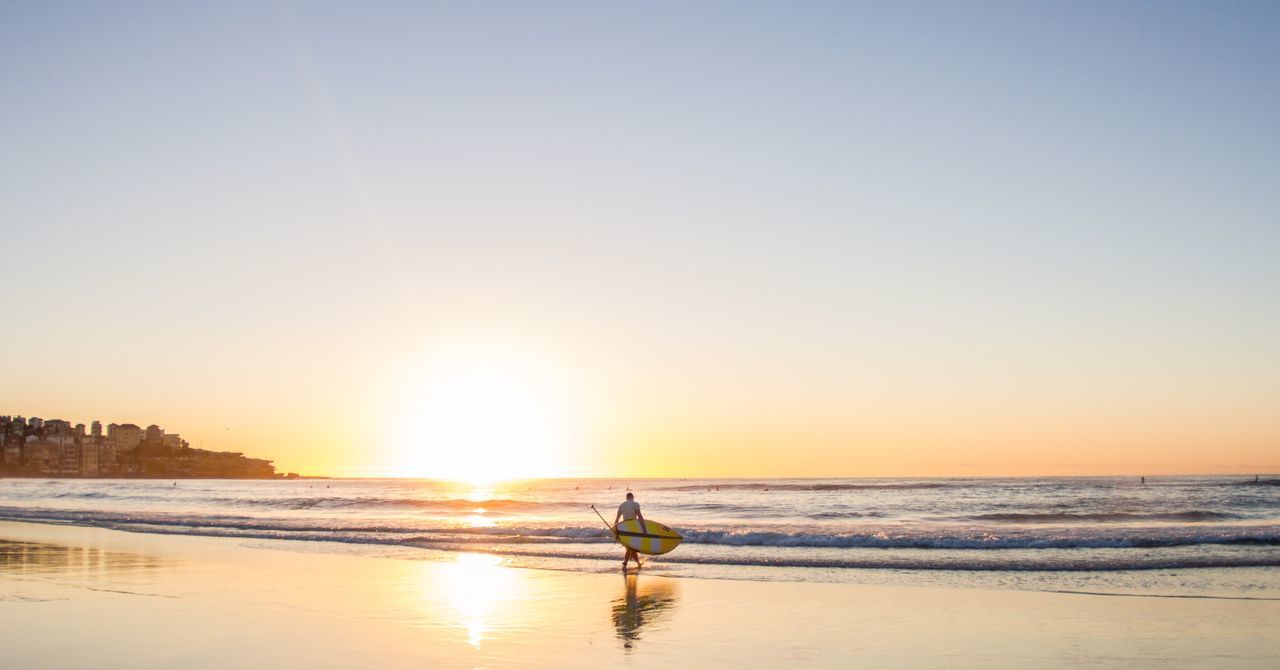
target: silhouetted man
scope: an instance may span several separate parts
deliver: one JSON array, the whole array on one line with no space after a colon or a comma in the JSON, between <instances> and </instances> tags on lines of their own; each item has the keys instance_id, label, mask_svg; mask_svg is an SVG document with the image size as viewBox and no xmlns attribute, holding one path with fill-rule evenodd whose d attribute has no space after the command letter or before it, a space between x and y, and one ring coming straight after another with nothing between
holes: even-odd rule
<instances>
[{"instance_id":1,"label":"silhouetted man","mask_svg":"<svg viewBox=\"0 0 1280 670\"><path fill-rule=\"evenodd\" d=\"M642 532L647 533L647 526L640 508L639 504L634 501L634 496L630 491L626 495L626 499L618 508L613 526L616 534L619 517L624 521L635 519L639 519ZM623 566L623 571L627 569L629 560L634 558L639 568L640 563L637 552L628 546L624 555Z\"/></svg>"}]
</instances>

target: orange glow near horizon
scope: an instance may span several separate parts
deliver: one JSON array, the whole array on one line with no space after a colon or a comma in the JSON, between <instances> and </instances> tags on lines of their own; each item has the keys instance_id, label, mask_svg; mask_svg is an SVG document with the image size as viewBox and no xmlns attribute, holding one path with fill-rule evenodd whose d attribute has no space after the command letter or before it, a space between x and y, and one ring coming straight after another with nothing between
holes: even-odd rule
<instances>
[{"instance_id":1,"label":"orange glow near horizon","mask_svg":"<svg viewBox=\"0 0 1280 670\"><path fill-rule=\"evenodd\" d=\"M274 460L278 471L322 476L419 478L459 482L458 493L482 504L501 481L555 477L754 477L1149 476L1184 474L1268 474L1280 469L1274 446L1280 434L1271 403L1227 395L1220 386L1184 394L1172 383L1158 392L1120 386L1093 388L1080 379L1054 378L1050 389L1027 380L1011 398L981 379L967 385L879 384L898 372L888 369L842 385L820 384L821 377L788 378L760 363L759 378L708 372L685 359L677 370L650 360L643 374L589 356L586 350L487 335L459 336L448 342L420 341L387 354L384 365L369 367L367 383L321 387L328 395L310 405L282 389L267 403L210 416L214 396L126 413L117 407L98 414L90 404L63 407L47 398L31 401L37 415L88 421L158 423L202 448Z\"/></svg>"}]
</instances>

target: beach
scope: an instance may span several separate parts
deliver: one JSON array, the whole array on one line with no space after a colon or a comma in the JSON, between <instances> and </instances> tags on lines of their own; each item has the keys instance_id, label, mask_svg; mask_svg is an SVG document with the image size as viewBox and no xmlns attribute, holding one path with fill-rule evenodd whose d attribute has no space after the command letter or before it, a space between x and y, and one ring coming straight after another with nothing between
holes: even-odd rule
<instances>
[{"instance_id":1,"label":"beach","mask_svg":"<svg viewBox=\"0 0 1280 670\"><path fill-rule=\"evenodd\" d=\"M352 668L449 667L1002 667L1102 665L1116 667L1273 667L1280 658L1280 600L1243 598L1118 596L983 589L732 580L595 574L507 567L498 556L461 552L437 561L335 553L330 543L157 535L66 525L0 522L0 608L7 628L0 654L6 667L76 668L81 667L187 668L258 667Z\"/></svg>"}]
</instances>

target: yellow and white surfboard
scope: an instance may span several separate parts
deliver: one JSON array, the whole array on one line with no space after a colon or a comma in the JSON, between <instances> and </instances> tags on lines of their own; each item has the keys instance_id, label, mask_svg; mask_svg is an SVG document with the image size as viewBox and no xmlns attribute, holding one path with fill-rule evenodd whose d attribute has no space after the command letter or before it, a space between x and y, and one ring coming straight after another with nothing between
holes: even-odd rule
<instances>
[{"instance_id":1,"label":"yellow and white surfboard","mask_svg":"<svg viewBox=\"0 0 1280 670\"><path fill-rule=\"evenodd\" d=\"M667 553L676 548L682 541L682 536L667 526L647 519L643 528L639 519L620 521L614 530L617 541L627 547L635 550L640 553L651 555L659 555Z\"/></svg>"}]
</instances>

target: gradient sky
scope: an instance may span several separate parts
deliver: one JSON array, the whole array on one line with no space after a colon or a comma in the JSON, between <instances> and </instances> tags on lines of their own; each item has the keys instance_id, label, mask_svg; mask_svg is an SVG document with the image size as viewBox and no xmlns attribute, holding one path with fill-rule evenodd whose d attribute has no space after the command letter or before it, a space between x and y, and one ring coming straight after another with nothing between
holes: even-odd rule
<instances>
[{"instance_id":1,"label":"gradient sky","mask_svg":"<svg viewBox=\"0 0 1280 670\"><path fill-rule=\"evenodd\" d=\"M456 361L487 361L510 402L553 396L556 425L574 434L554 457L554 474L687 475L898 475L1280 471L1280 4L1260 3L402 3L0 3L0 305L5 315L0 413L161 425L206 448L249 451L306 474L427 474L443 446L421 438L413 401Z\"/></svg>"}]
</instances>

